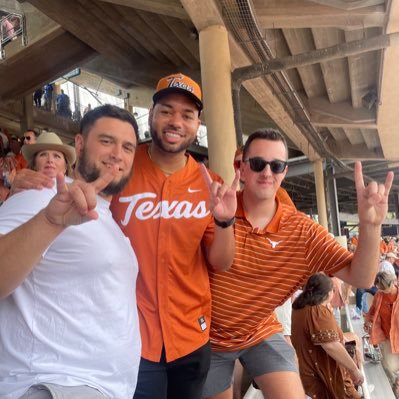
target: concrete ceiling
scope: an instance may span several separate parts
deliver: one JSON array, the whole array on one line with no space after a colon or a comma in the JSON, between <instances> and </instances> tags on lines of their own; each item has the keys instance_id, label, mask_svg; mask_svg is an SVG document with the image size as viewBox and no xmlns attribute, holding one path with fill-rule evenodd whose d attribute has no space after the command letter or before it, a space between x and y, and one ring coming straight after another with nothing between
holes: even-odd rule
<instances>
[{"instance_id":1,"label":"concrete ceiling","mask_svg":"<svg viewBox=\"0 0 399 399\"><path fill-rule=\"evenodd\" d=\"M23 1L3 0L26 13L29 45L21 48L20 43L11 43L6 60L0 63L0 101L7 102L17 99L74 67L78 66L118 87L131 92L132 103L140 91L148 93L155 85L159 77L178 70L200 79L198 31L212 24L224 25L230 32L229 38L232 70L248 65L337 45L399 31L399 1L383 0L217 0L35 0ZM311 161L329 154L336 160L363 159L374 165L368 172L389 166L386 162L399 160L399 148L396 144L398 120L399 86L395 67L399 56L399 47L390 47L296 68L246 81L241 97L243 130L246 134L259 127L276 126L282 130L289 140L291 147L301 152ZM291 183L289 187L295 195L298 184L313 190L313 176L309 175ZM347 204L353 199L353 181L342 179L342 196L349 189ZM316 143L309 140L309 130L323 146L325 153L317 150ZM366 107L365 96L375 100ZM310 193L304 203L311 204Z\"/></svg>"}]
</instances>

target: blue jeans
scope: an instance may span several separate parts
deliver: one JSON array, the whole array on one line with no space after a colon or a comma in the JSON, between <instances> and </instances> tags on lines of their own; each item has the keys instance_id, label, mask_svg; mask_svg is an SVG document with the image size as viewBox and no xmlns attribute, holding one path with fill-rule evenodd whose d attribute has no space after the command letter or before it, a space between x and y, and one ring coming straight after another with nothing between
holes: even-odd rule
<instances>
[{"instance_id":1,"label":"blue jeans","mask_svg":"<svg viewBox=\"0 0 399 399\"><path fill-rule=\"evenodd\" d=\"M362 289L358 288L356 291L356 308L364 311L368 309L363 309L362 301L364 293L369 293L374 296L377 291L377 289L374 285L373 287L366 289Z\"/></svg>"}]
</instances>

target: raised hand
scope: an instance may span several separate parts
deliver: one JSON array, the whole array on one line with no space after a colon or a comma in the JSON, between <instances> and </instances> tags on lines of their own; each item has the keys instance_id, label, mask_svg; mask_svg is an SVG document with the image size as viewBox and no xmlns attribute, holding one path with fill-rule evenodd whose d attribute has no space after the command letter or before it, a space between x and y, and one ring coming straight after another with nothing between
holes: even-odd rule
<instances>
[{"instance_id":1,"label":"raised hand","mask_svg":"<svg viewBox=\"0 0 399 399\"><path fill-rule=\"evenodd\" d=\"M381 225L386 216L388 208L388 197L392 184L394 176L393 172L388 172L386 179L384 184L378 183L374 181L371 182L365 187L362 171L362 167L361 163L357 161L355 164L354 174L355 178L355 183L357 195L358 209L359 223L364 224Z\"/></svg>"},{"instance_id":2,"label":"raised hand","mask_svg":"<svg viewBox=\"0 0 399 399\"><path fill-rule=\"evenodd\" d=\"M52 178L50 178L43 174L29 169L23 169L18 171L14 178L13 178L10 191L10 195L15 194L15 193L29 189L41 189L45 187L49 188L53 187L54 183Z\"/></svg>"},{"instance_id":3,"label":"raised hand","mask_svg":"<svg viewBox=\"0 0 399 399\"><path fill-rule=\"evenodd\" d=\"M111 170L93 182L87 183L76 179L72 184L66 184L63 174L58 174L56 178L57 190L57 194L54 196L45 209L45 215L51 224L67 227L68 226L81 224L88 221L97 219L98 215L95 209L97 202L96 195L106 187L114 178L116 170Z\"/></svg>"},{"instance_id":4,"label":"raised hand","mask_svg":"<svg viewBox=\"0 0 399 399\"><path fill-rule=\"evenodd\" d=\"M210 195L210 199L209 208L215 219L222 222L228 221L234 217L237 207L236 193L239 186L240 173L238 169L236 172L235 177L231 186L214 181L212 179L206 167L202 163L201 170L208 187Z\"/></svg>"}]
</instances>

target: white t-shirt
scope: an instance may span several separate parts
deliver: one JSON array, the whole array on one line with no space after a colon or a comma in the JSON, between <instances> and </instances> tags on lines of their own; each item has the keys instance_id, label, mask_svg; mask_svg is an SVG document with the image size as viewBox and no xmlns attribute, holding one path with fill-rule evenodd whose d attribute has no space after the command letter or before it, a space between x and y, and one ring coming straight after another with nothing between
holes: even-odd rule
<instances>
[{"instance_id":1,"label":"white t-shirt","mask_svg":"<svg viewBox=\"0 0 399 399\"><path fill-rule=\"evenodd\" d=\"M389 261L385 260L381 262L379 266L380 268L379 272L387 272L392 274L395 275L395 270L393 266Z\"/></svg>"},{"instance_id":2,"label":"white t-shirt","mask_svg":"<svg viewBox=\"0 0 399 399\"><path fill-rule=\"evenodd\" d=\"M31 385L45 382L69 386L86 385L96 388L109 398L122 399L131 399L135 389L141 350L135 288L138 269L137 260L129 242L112 218L108 202L97 196L99 219L68 228L54 240L26 280L7 298L0 300L0 399L15 399L23 395ZM28 190L13 196L0 207L0 234L6 234L28 220L47 204L55 193L55 189Z\"/></svg>"}]
</instances>

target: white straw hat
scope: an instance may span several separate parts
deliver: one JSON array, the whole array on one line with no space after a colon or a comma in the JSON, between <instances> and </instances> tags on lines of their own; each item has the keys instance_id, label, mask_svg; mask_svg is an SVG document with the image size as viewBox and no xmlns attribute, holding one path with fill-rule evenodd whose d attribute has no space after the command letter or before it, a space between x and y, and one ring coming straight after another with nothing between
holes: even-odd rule
<instances>
[{"instance_id":1,"label":"white straw hat","mask_svg":"<svg viewBox=\"0 0 399 399\"><path fill-rule=\"evenodd\" d=\"M33 160L35 155L40 151L45 150L53 150L62 152L65 156L70 166L74 164L76 160L76 153L75 148L69 145L64 144L60 138L56 133L52 132L44 132L37 138L37 142L34 144L26 144L22 146L22 154L29 164L31 164Z\"/></svg>"}]
</instances>

